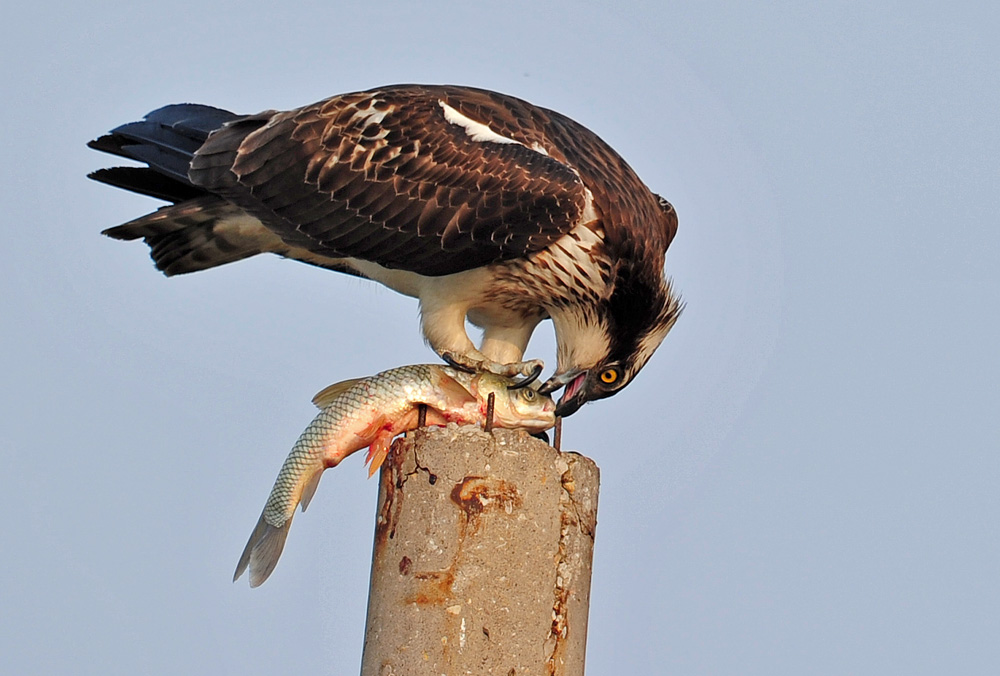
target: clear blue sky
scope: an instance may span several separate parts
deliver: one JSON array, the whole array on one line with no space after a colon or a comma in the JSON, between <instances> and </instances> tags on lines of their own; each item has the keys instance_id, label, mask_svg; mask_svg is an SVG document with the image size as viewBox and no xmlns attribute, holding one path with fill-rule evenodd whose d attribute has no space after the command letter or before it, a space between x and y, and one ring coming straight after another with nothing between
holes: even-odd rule
<instances>
[{"instance_id":1,"label":"clear blue sky","mask_svg":"<svg viewBox=\"0 0 1000 676\"><path fill-rule=\"evenodd\" d=\"M309 397L333 381L434 358L418 336L415 302L360 281L275 258L261 258L169 281L153 269L144 246L100 238L100 230L154 209L156 202L88 182L83 176L106 161L84 143L163 104L193 100L247 113L306 104L335 93L400 82L461 83L500 90L566 113L600 133L679 211L680 227L667 264L689 307L648 367L624 395L588 406L566 422L565 445L595 457L603 473L588 656L590 674L993 674L1000 663L1000 456L998 327L1000 240L1000 10L983 3L681 3L507 2L486 10L471 3L203 3L63 3L41 0L8 7L0 30L3 228L0 357L2 417L0 499L4 538L0 584L0 672L24 674L357 673L361 651L376 490L356 458L327 474L308 514L298 518L277 571L260 590L229 579L285 454L314 413ZM528 355L555 362L548 328Z\"/></svg>"}]
</instances>

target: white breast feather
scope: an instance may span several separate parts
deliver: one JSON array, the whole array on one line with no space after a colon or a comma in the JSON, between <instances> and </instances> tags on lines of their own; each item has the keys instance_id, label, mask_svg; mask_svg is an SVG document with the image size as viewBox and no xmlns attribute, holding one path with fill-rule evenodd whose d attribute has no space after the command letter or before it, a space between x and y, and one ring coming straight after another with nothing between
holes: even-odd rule
<instances>
[{"instance_id":1,"label":"white breast feather","mask_svg":"<svg viewBox=\"0 0 1000 676\"><path fill-rule=\"evenodd\" d=\"M599 230L595 232L585 225L579 225L546 249L535 254L531 257L533 264L530 270L531 274L544 277L547 285L551 289L574 289L577 293L598 298L605 296L609 290L602 267L602 262L594 252L595 247L602 241L603 231ZM611 267L607 261L603 261L606 267Z\"/></svg>"}]
</instances>

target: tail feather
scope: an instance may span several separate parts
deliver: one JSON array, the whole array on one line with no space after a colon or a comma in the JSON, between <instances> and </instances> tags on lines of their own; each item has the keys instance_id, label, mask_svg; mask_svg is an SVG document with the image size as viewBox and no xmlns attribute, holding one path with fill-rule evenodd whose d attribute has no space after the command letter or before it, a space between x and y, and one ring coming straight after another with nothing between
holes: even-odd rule
<instances>
[{"instance_id":1,"label":"tail feather","mask_svg":"<svg viewBox=\"0 0 1000 676\"><path fill-rule=\"evenodd\" d=\"M107 133L87 143L89 148L121 157L130 157L123 151L123 144L125 139L118 137L111 133Z\"/></svg>"},{"instance_id":2,"label":"tail feather","mask_svg":"<svg viewBox=\"0 0 1000 676\"><path fill-rule=\"evenodd\" d=\"M165 142L157 145L145 144L126 145L122 148L130 158L147 164L157 171L169 177L182 182L188 182L188 170L194 152L197 148L196 143L189 153L184 147L173 147Z\"/></svg>"},{"instance_id":3,"label":"tail feather","mask_svg":"<svg viewBox=\"0 0 1000 676\"><path fill-rule=\"evenodd\" d=\"M242 554L234 574L233 581L237 581L249 567L250 587L258 587L268 578L273 571L283 550L292 519L290 517L279 529L267 523L262 514Z\"/></svg>"},{"instance_id":4,"label":"tail feather","mask_svg":"<svg viewBox=\"0 0 1000 676\"><path fill-rule=\"evenodd\" d=\"M188 170L195 153L207 139L211 132L240 117L234 113L217 108L196 104L176 104L163 107L148 114L143 120L122 125L88 144L92 148L115 155L147 163L151 169L189 186Z\"/></svg>"},{"instance_id":5,"label":"tail feather","mask_svg":"<svg viewBox=\"0 0 1000 676\"><path fill-rule=\"evenodd\" d=\"M157 268L169 276L202 270L243 259L264 252L279 252L286 248L280 239L256 220L223 199L215 196L205 196L175 205L169 206L130 222L106 230L102 233L115 239L128 240L143 239L150 248L150 254Z\"/></svg>"},{"instance_id":6,"label":"tail feather","mask_svg":"<svg viewBox=\"0 0 1000 676\"><path fill-rule=\"evenodd\" d=\"M196 154L212 133L238 120L252 120L241 133L265 124L260 116L244 117L222 109L196 104L174 104L150 112L143 120L122 125L88 144L91 148L114 155L146 163L147 167L111 167L94 171L89 178L121 188L175 203L131 222L105 230L104 234L117 239L131 240L143 238L149 247L156 267L168 276L198 271L243 259L264 252L287 254L289 247L280 238L238 207L194 183L189 176L190 166Z\"/></svg>"},{"instance_id":7,"label":"tail feather","mask_svg":"<svg viewBox=\"0 0 1000 676\"><path fill-rule=\"evenodd\" d=\"M241 116L224 109L202 104L183 103L164 106L151 112L145 117L145 121L161 124L179 133L204 139L212 132L229 122Z\"/></svg>"},{"instance_id":8,"label":"tail feather","mask_svg":"<svg viewBox=\"0 0 1000 676\"><path fill-rule=\"evenodd\" d=\"M167 201L177 203L206 195L205 191L146 167L112 167L96 170L87 176L92 179L116 187L140 194Z\"/></svg>"}]
</instances>

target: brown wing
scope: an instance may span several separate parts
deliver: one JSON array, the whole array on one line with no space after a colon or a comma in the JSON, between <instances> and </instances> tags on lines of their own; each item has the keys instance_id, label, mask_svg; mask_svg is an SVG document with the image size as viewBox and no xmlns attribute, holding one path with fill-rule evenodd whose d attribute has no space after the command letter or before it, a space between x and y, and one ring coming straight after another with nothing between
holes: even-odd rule
<instances>
[{"instance_id":1,"label":"brown wing","mask_svg":"<svg viewBox=\"0 0 1000 676\"><path fill-rule=\"evenodd\" d=\"M562 236L580 221L588 197L579 176L543 134L549 112L519 100L488 92L457 87L399 86L334 97L284 114L271 111L237 120L212 133L196 153L188 175L193 184L224 197L260 220L286 242L329 257L355 257L428 275L448 274L540 250Z\"/></svg>"}]
</instances>

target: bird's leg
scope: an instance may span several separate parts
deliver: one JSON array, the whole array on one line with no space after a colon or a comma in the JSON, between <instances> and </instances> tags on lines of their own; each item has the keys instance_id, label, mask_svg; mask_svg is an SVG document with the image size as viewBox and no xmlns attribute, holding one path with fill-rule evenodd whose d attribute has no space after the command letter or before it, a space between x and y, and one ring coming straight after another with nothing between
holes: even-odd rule
<instances>
[{"instance_id":1,"label":"bird's leg","mask_svg":"<svg viewBox=\"0 0 1000 676\"><path fill-rule=\"evenodd\" d=\"M470 319L476 324L483 327L483 335L479 351L489 360L497 364L503 365L503 369L490 369L492 372L508 376L520 375L526 378L517 386L524 386L538 378L544 366L541 360L523 360L523 355L534 329L541 320L541 316L523 317L518 321L512 322L497 321L497 317L492 317L484 313L470 312Z\"/></svg>"},{"instance_id":2,"label":"bird's leg","mask_svg":"<svg viewBox=\"0 0 1000 676\"><path fill-rule=\"evenodd\" d=\"M456 368L472 371L485 371L509 378L520 376L535 379L544 367L542 360L521 361L525 347L538 320L529 320L510 326L493 324L477 312L470 313L470 319L477 325L485 325L481 349L476 349L468 337L465 327L467 309L459 304L434 303L432 299L421 298L422 327L426 339L443 360Z\"/></svg>"}]
</instances>

